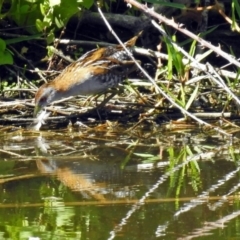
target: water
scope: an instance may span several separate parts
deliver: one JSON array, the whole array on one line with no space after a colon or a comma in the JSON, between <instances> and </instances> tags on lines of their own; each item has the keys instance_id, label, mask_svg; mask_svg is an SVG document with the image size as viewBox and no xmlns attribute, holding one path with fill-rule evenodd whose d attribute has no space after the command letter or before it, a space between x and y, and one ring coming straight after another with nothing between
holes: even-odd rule
<instances>
[{"instance_id":1,"label":"water","mask_svg":"<svg viewBox=\"0 0 240 240\"><path fill-rule=\"evenodd\" d=\"M215 134L208 135L195 131L167 132L160 128L141 127L130 130L124 126L108 124L82 129L71 128L62 130L35 132L20 130L2 131L0 141L1 146L0 153L0 185L1 189L0 200L0 239L115 239L226 239L240 239L239 226L240 213L239 206L239 153L237 145L229 146L229 140Z\"/></svg>"}]
</instances>

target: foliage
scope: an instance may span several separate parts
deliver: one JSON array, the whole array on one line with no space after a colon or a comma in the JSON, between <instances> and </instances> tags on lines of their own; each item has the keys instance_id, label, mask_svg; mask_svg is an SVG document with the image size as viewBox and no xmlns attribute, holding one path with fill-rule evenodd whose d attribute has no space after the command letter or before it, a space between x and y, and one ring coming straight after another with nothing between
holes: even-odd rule
<instances>
[{"instance_id":1,"label":"foliage","mask_svg":"<svg viewBox=\"0 0 240 240\"><path fill-rule=\"evenodd\" d=\"M89 9L93 5L94 1L92 0L85 0L81 1L77 0L70 0L66 1L62 0L34 0L30 1L24 0L12 0L8 11L4 10L9 3L10 2L6 1L1 2L0 7L0 19L7 18L15 21L18 26L23 27L30 33L35 34L38 32L44 33L47 35L52 35L53 31L63 27L73 15L80 11L80 12L84 9Z\"/></svg>"},{"instance_id":2,"label":"foliage","mask_svg":"<svg viewBox=\"0 0 240 240\"><path fill-rule=\"evenodd\" d=\"M0 37L0 65L9 64L13 64L13 58L11 52L10 53L9 49L6 48L6 42L2 39Z\"/></svg>"},{"instance_id":3,"label":"foliage","mask_svg":"<svg viewBox=\"0 0 240 240\"><path fill-rule=\"evenodd\" d=\"M13 64L13 55L10 51L6 46L8 44L34 39L39 37L38 33L44 34L46 40L48 44L52 43L54 40L54 31L61 28L65 26L69 19L75 14L84 9L89 9L93 5L94 1L92 0L67 0L69 1L61 0L34 0L30 1L24 0L13 0L10 2L6 0L4 1L0 1L0 20L7 18L11 21L13 21L20 27L29 32L33 36L27 37L21 37L13 39L3 40L5 39L0 39L0 65Z\"/></svg>"}]
</instances>

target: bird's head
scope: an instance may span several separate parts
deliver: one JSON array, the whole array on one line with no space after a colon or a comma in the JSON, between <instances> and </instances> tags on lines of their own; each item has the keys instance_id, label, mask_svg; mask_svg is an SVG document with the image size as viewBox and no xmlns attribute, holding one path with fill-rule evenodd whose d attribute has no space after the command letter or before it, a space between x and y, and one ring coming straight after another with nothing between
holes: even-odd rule
<instances>
[{"instance_id":1,"label":"bird's head","mask_svg":"<svg viewBox=\"0 0 240 240\"><path fill-rule=\"evenodd\" d=\"M35 102L34 117L36 117L39 112L46 106L50 104L54 101L56 100L56 92L57 92L55 88L53 87L48 83L43 85L42 85L37 92L35 96Z\"/></svg>"}]
</instances>

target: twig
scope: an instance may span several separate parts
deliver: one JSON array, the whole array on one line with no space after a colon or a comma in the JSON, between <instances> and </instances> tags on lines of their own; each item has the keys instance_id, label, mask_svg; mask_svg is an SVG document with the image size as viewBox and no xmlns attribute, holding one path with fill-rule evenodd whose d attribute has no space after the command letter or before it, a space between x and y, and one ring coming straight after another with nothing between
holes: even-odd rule
<instances>
[{"instance_id":1,"label":"twig","mask_svg":"<svg viewBox=\"0 0 240 240\"><path fill-rule=\"evenodd\" d=\"M116 44L107 43L105 42L89 41L74 40L64 39L56 39L55 41L59 42L59 44L64 44L68 45L73 44L87 46L95 47L98 46L105 47L112 46L116 46Z\"/></svg>"},{"instance_id":2,"label":"twig","mask_svg":"<svg viewBox=\"0 0 240 240\"><path fill-rule=\"evenodd\" d=\"M0 152L8 154L14 156L22 158L26 158L27 157L22 155L9 151L5 151L7 150L0 149Z\"/></svg>"}]
</instances>

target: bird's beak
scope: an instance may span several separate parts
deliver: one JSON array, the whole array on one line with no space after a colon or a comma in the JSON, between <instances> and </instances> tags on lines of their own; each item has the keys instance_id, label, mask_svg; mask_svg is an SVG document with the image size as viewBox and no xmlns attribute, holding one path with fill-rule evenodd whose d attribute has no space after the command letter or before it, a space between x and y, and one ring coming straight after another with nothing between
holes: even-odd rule
<instances>
[{"instance_id":1,"label":"bird's beak","mask_svg":"<svg viewBox=\"0 0 240 240\"><path fill-rule=\"evenodd\" d=\"M40 105L36 104L34 110L34 115L32 116L37 117L38 113L42 110L42 107Z\"/></svg>"}]
</instances>

